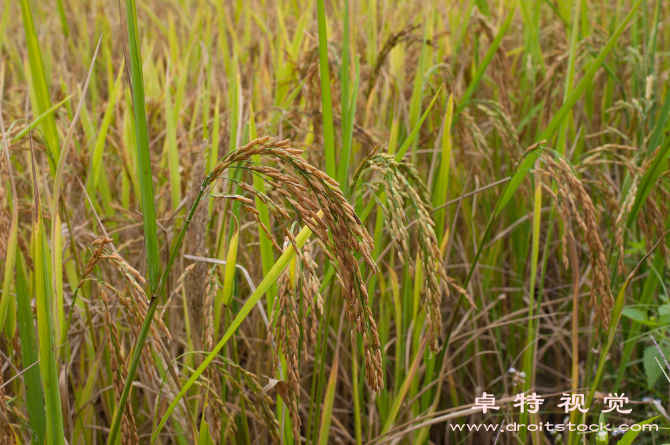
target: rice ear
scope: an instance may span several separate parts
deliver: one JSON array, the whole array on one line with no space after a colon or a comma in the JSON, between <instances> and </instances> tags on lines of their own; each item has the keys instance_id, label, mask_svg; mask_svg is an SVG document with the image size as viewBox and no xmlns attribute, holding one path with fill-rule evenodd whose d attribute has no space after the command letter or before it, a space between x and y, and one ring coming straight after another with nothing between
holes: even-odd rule
<instances>
[{"instance_id":1,"label":"rice ear","mask_svg":"<svg viewBox=\"0 0 670 445\"><path fill-rule=\"evenodd\" d=\"M193 262L194 269L184 277L184 287L189 304L187 305L188 313L192 328L191 333L195 350L202 350L203 342L201 328L206 325L203 316L206 311L205 305L208 269L207 264L200 262ZM207 255L205 244L208 218L208 210L206 205L200 205L196 210L191 221L191 225L185 236L184 252L189 255L200 256ZM192 169L191 178L187 193L187 204L189 208L195 201L200 190L200 186L205 176L204 154L207 149L206 144L201 151L197 153Z\"/></svg>"},{"instance_id":2,"label":"rice ear","mask_svg":"<svg viewBox=\"0 0 670 445\"><path fill-rule=\"evenodd\" d=\"M562 217L564 225L564 238L568 236L575 238L575 232L571 222L575 222L584 235L584 240L589 249L589 259L592 270L592 276L590 306L595 309L598 321L606 327L609 326L610 316L614 301L611 291L610 277L607 265L607 257L599 235L595 208L592 201L571 165L561 156L550 150L541 150L541 159L545 163L547 175L555 180L557 191L556 195L550 190L551 195L557 200L557 208ZM564 262L566 261L564 252Z\"/></svg>"}]
</instances>

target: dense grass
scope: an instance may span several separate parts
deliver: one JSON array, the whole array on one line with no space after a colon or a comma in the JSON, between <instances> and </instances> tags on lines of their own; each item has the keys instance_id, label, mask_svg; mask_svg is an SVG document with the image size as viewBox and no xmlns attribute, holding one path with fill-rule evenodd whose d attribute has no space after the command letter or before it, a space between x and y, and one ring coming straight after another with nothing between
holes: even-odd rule
<instances>
[{"instance_id":1,"label":"dense grass","mask_svg":"<svg viewBox=\"0 0 670 445\"><path fill-rule=\"evenodd\" d=\"M653 0L616 1L562 0L357 1L293 0L127 2L4 0L0 16L0 268L0 444L269 443L616 444L623 435L534 432L454 431L453 425L489 423L657 423L662 430L625 436L621 443L668 442L669 365L663 359L670 353L668 275L670 117L670 4ZM565 392L583 393L588 413L566 413L557 405ZM519 412L514 395L537 392L545 401L538 413ZM608 393L626 393L632 412L602 414ZM501 409L484 413L471 407L483 392L495 395Z\"/></svg>"}]
</instances>

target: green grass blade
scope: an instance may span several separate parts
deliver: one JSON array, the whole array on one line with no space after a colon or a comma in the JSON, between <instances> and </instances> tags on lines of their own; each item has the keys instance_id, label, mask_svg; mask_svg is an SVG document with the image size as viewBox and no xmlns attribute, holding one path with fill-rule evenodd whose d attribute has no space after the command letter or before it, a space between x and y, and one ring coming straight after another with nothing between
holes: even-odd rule
<instances>
[{"instance_id":1,"label":"green grass blade","mask_svg":"<svg viewBox=\"0 0 670 445\"><path fill-rule=\"evenodd\" d=\"M49 93L41 51L35 28L29 0L21 0L22 17L29 59L31 75L32 85L34 89L38 108L37 112L43 114L51 108L50 94ZM59 141L54 115L48 114L45 119L44 126L44 133L51 155L52 159L58 159L60 150Z\"/></svg>"},{"instance_id":2,"label":"green grass blade","mask_svg":"<svg viewBox=\"0 0 670 445\"><path fill-rule=\"evenodd\" d=\"M342 185L342 181L339 181L342 168L341 164L343 159L345 149L344 136L344 129L348 128L349 112L349 106L348 104L350 99L349 94L350 73L349 56L349 24L350 20L349 5L349 0L345 0L344 5L344 14L342 19L343 23L342 45L340 75L340 97L341 119L341 128L343 143L343 152L340 156L340 165L338 169L338 180Z\"/></svg>"},{"instance_id":3,"label":"green grass blade","mask_svg":"<svg viewBox=\"0 0 670 445\"><path fill-rule=\"evenodd\" d=\"M144 228L144 232L149 282L152 295L156 291L158 282L160 266L158 247L154 198L151 164L145 109L145 103L141 57L140 55L135 0L126 0L126 9L130 67L132 82L132 92L135 121L136 146Z\"/></svg>"},{"instance_id":4,"label":"green grass blade","mask_svg":"<svg viewBox=\"0 0 670 445\"><path fill-rule=\"evenodd\" d=\"M16 264L16 289L19 337L21 341L21 350L22 366L25 371L23 375L26 391L26 404L28 409L30 426L36 443L45 443L47 424L47 419L45 411L45 400L40 376L41 364L31 366L38 361L38 346L36 341L33 320L33 313L31 307L31 299L20 254L18 254Z\"/></svg>"},{"instance_id":5,"label":"green grass blade","mask_svg":"<svg viewBox=\"0 0 670 445\"><path fill-rule=\"evenodd\" d=\"M362 445L362 420L360 396L359 373L357 351L354 347L352 351L352 395L354 407L354 430L356 445Z\"/></svg>"},{"instance_id":6,"label":"green grass blade","mask_svg":"<svg viewBox=\"0 0 670 445\"><path fill-rule=\"evenodd\" d=\"M115 445L126 403L128 398L143 346L154 316L157 303L157 295L160 291L158 281L160 268L151 164L145 109L145 103L142 71L137 24L135 0L126 0L126 9L129 52L135 126L137 158L141 197L146 254L150 288L152 297L143 326L137 341L122 394L116 409L108 441L108 445ZM188 226L189 219L183 226L177 245L181 244L184 232ZM167 265L166 276L175 257L171 256L171 263ZM200 201L201 191L194 207Z\"/></svg>"},{"instance_id":7,"label":"green grass blade","mask_svg":"<svg viewBox=\"0 0 670 445\"><path fill-rule=\"evenodd\" d=\"M541 230L542 187L539 177L535 186L533 215L530 274L530 282L529 289L536 290L536 283L538 268L539 249ZM528 313L528 322L523 362L524 372L528 375L532 375L534 365L535 347L535 326L533 319L536 304L535 299L537 295L535 291L531 291L529 296ZM532 384L531 379L527 379L523 387L524 391L529 390ZM525 422L528 418L528 413L522 413L520 422ZM520 436L523 443L526 439L527 431L521 431ZM536 434L532 434L533 444L537 443L536 438Z\"/></svg>"},{"instance_id":8,"label":"green grass blade","mask_svg":"<svg viewBox=\"0 0 670 445\"><path fill-rule=\"evenodd\" d=\"M564 103L568 99L573 87L575 72L576 49L578 41L579 31L579 22L577 19L580 13L581 1L574 1L573 24L570 35L570 45L568 61L568 71L565 81L563 99ZM560 127L556 149L559 153L563 154L565 150L568 128L570 123L570 119L565 119L560 126Z\"/></svg>"},{"instance_id":9,"label":"green grass blade","mask_svg":"<svg viewBox=\"0 0 670 445\"><path fill-rule=\"evenodd\" d=\"M340 158L338 177L338 181L345 196L348 196L349 192L348 188L349 178L349 167L351 160L351 153L353 140L353 136L356 108L360 76L360 67L357 61L356 64L356 76L354 83L348 114L346 125L342 127L343 141L343 146Z\"/></svg>"},{"instance_id":10,"label":"green grass blade","mask_svg":"<svg viewBox=\"0 0 670 445\"><path fill-rule=\"evenodd\" d=\"M417 353L415 356L411 366L407 373L403 382L395 398L390 411L383 428L382 434L389 432L395 421L400 409L402 403L409 390L412 381L422 360L426 346L428 337L425 335Z\"/></svg>"},{"instance_id":11,"label":"green grass blade","mask_svg":"<svg viewBox=\"0 0 670 445\"><path fill-rule=\"evenodd\" d=\"M271 269L274 263L274 250L271 242L267 237L262 227L258 225L257 230L259 238L261 253L261 262L263 275L267 275ZM259 218L261 223L270 230L271 229L268 206L262 202L258 196L255 196L255 206L259 213ZM249 140L257 139L257 134L254 115L253 103L250 100L249 107ZM261 193L265 193L265 181L258 175L253 175L253 187ZM267 297L267 307L272 308L274 304L274 300L276 293L276 285L273 283L266 293ZM261 160L260 155L252 155L252 162L259 163Z\"/></svg>"},{"instance_id":12,"label":"green grass blade","mask_svg":"<svg viewBox=\"0 0 670 445\"><path fill-rule=\"evenodd\" d=\"M452 121L454 108L453 92L449 97L447 104L443 125L442 141L440 167L439 172L433 193L433 208L438 207L446 202L451 164L452 143L451 134ZM438 242L440 242L444 233L444 223L446 216L446 209L439 209L434 215L435 227L435 231L438 238Z\"/></svg>"},{"instance_id":13,"label":"green grass blade","mask_svg":"<svg viewBox=\"0 0 670 445\"><path fill-rule=\"evenodd\" d=\"M26 136L30 131L34 131L36 127L40 125L45 119L51 115L59 108L63 105L66 104L73 95L66 96L66 98L54 105L35 119L27 126L13 137L12 143L16 143L22 138Z\"/></svg>"},{"instance_id":14,"label":"green grass blade","mask_svg":"<svg viewBox=\"0 0 670 445\"><path fill-rule=\"evenodd\" d=\"M53 297L51 302L53 314L52 320L55 337L55 341L66 336L64 318L65 320L65 305L63 287L62 249L61 224L61 220L60 216L57 212L52 219L51 226L55 236L51 238L51 242L47 250L50 254L48 258L50 275L52 280L52 284ZM66 347L61 350L64 352L68 349Z\"/></svg>"},{"instance_id":15,"label":"green grass blade","mask_svg":"<svg viewBox=\"0 0 670 445\"><path fill-rule=\"evenodd\" d=\"M4 327L3 332L7 340L13 341L16 334L16 302L14 294L4 294L7 295L5 305L6 303L6 308L4 310ZM0 301L0 307L2 304Z\"/></svg>"},{"instance_id":16,"label":"green grass blade","mask_svg":"<svg viewBox=\"0 0 670 445\"><path fill-rule=\"evenodd\" d=\"M412 127L416 124L420 111L423 98L423 85L426 54L427 52L427 42L430 28L425 17L424 16L423 27L423 36L421 42L421 49L418 61L414 75L414 79L409 107L409 122ZM417 161L417 152L418 147L417 143L413 143L411 153L411 161L414 165Z\"/></svg>"},{"instance_id":17,"label":"green grass blade","mask_svg":"<svg viewBox=\"0 0 670 445\"><path fill-rule=\"evenodd\" d=\"M631 445L635 440L641 431L639 430L636 431L631 429L617 442L617 445ZM650 423L661 416L658 415L638 423L636 425L645 425Z\"/></svg>"},{"instance_id":18,"label":"green grass blade","mask_svg":"<svg viewBox=\"0 0 670 445\"><path fill-rule=\"evenodd\" d=\"M474 5L475 7L476 0L468 0L467 6L463 6L463 19L460 21L454 44L454 55L460 56L460 50L462 45L465 40L466 34L470 24L473 15L472 12Z\"/></svg>"},{"instance_id":19,"label":"green grass blade","mask_svg":"<svg viewBox=\"0 0 670 445\"><path fill-rule=\"evenodd\" d=\"M0 48L1 50L4 42L4 41L6 26L8 22L9 13L11 9L12 8L6 7L5 7L3 12L2 17L0 20Z\"/></svg>"},{"instance_id":20,"label":"green grass blade","mask_svg":"<svg viewBox=\"0 0 670 445\"><path fill-rule=\"evenodd\" d=\"M629 227L633 224L652 190L656 185L658 178L668 169L668 165L666 161L670 152L670 138L666 138L661 148L657 154L641 180L638 188L633 206L628 216L627 223ZM651 154L656 148L661 140L667 119L670 114L670 90L667 91L663 107L658 119L655 124L654 130L649 142L647 154Z\"/></svg>"},{"instance_id":21,"label":"green grass blade","mask_svg":"<svg viewBox=\"0 0 670 445\"><path fill-rule=\"evenodd\" d=\"M228 151L230 152L236 149L239 141L239 128L241 121L241 100L240 93L241 91L240 76L237 70L238 68L236 63L234 63L231 68L231 74L228 79L229 91L229 106L231 118L230 117L229 134L229 144ZM237 60L236 55L233 60Z\"/></svg>"},{"instance_id":22,"label":"green grass blade","mask_svg":"<svg viewBox=\"0 0 670 445\"><path fill-rule=\"evenodd\" d=\"M93 199L97 190L102 170L102 160L108 133L114 114L115 109L122 83L123 75L125 71L123 60L120 65L116 80L110 92L104 115L102 121L99 125L98 134L90 155L89 172L87 178L86 187L88 195Z\"/></svg>"},{"instance_id":23,"label":"green grass blade","mask_svg":"<svg viewBox=\"0 0 670 445\"><path fill-rule=\"evenodd\" d=\"M45 395L47 431L46 438L47 445L60 445L65 443L58 376L58 364L55 353L53 325L50 299L52 295L48 259L48 250L42 217L41 206L37 182L36 170L33 153L32 160L32 166L34 202L33 233L34 261L35 272L34 277L39 339L39 349L41 377Z\"/></svg>"},{"instance_id":24,"label":"green grass blade","mask_svg":"<svg viewBox=\"0 0 670 445\"><path fill-rule=\"evenodd\" d=\"M76 392L75 396L80 407L90 400L94 388L98 380L98 370L103 357L100 353L89 368L90 371L83 388ZM94 409L90 404L87 406L83 407L76 422L74 433L73 435L74 443L78 443L79 438L85 428L84 426L91 417ZM86 439L83 440L86 444Z\"/></svg>"},{"instance_id":25,"label":"green grass blade","mask_svg":"<svg viewBox=\"0 0 670 445\"><path fill-rule=\"evenodd\" d=\"M360 3L365 4L366 11L369 15L369 20L367 20L366 32L368 40L367 44L366 53L367 62L370 66L375 64L378 53L377 28L378 24L377 17L378 14L377 9L377 0L369 0Z\"/></svg>"},{"instance_id":26,"label":"green grass blade","mask_svg":"<svg viewBox=\"0 0 670 445\"><path fill-rule=\"evenodd\" d=\"M213 122L212 129L211 143L209 148L207 164L207 171L212 171L218 161L218 154L220 138L220 93L217 92L215 103ZM252 111L250 108L250 112Z\"/></svg>"},{"instance_id":27,"label":"green grass blade","mask_svg":"<svg viewBox=\"0 0 670 445\"><path fill-rule=\"evenodd\" d=\"M166 124L166 137L168 160L168 169L169 173L172 207L173 211L177 209L181 201L181 189L179 167L179 157L177 144L176 121L175 112L173 108L172 100L170 92L170 82L166 74L165 89L165 102Z\"/></svg>"},{"instance_id":28,"label":"green grass blade","mask_svg":"<svg viewBox=\"0 0 670 445\"><path fill-rule=\"evenodd\" d=\"M239 226L236 218L234 216L234 227L232 236L229 243L227 254L222 294L222 304L226 306L229 305L232 299L237 258L239 234ZM220 307L215 307L215 313L221 313L216 311L216 309L220 309Z\"/></svg>"},{"instance_id":29,"label":"green grass blade","mask_svg":"<svg viewBox=\"0 0 670 445\"><path fill-rule=\"evenodd\" d=\"M10 293L18 240L18 198L11 160L9 153L9 148L2 115L2 101L4 90L4 72L5 66L3 65L0 72L0 131L2 131L2 140L3 144L0 148L0 159L5 158L8 169L8 175L11 188L12 212L10 227L6 246L2 293L0 296L0 331L2 331L7 315L8 309L11 309L13 297ZM1 178L2 186L5 187L6 178ZM12 331L15 326L11 326Z\"/></svg>"},{"instance_id":30,"label":"green grass blade","mask_svg":"<svg viewBox=\"0 0 670 445\"><path fill-rule=\"evenodd\" d=\"M651 154L657 147L661 142L665 125L670 114L670 88L666 93L662 109L655 123L654 129L652 134L649 140L647 148L647 155Z\"/></svg>"},{"instance_id":31,"label":"green grass blade","mask_svg":"<svg viewBox=\"0 0 670 445\"><path fill-rule=\"evenodd\" d=\"M218 161L218 157L220 141L220 93L217 92L214 111L212 130L211 142L209 146L207 157L206 168L207 171L212 171ZM208 202L208 213L211 217L214 207L214 198L210 198Z\"/></svg>"},{"instance_id":32,"label":"green grass blade","mask_svg":"<svg viewBox=\"0 0 670 445\"><path fill-rule=\"evenodd\" d=\"M207 406L207 400L204 406L200 425L200 429L198 435L198 445L215 445L210 435L210 429L208 424L205 418L205 409Z\"/></svg>"},{"instance_id":33,"label":"green grass blade","mask_svg":"<svg viewBox=\"0 0 670 445\"><path fill-rule=\"evenodd\" d=\"M416 137L417 136L424 121L428 115L439 95L444 85L441 85L440 87L417 123L412 130L410 134L405 141L398 151L395 158L396 162L400 162Z\"/></svg>"},{"instance_id":34,"label":"green grass blade","mask_svg":"<svg viewBox=\"0 0 670 445\"><path fill-rule=\"evenodd\" d=\"M330 426L331 424L333 411L332 410L334 402L336 385L337 385L337 377L339 369L339 354L336 354L332 365L328 381L322 414L320 431L319 434L319 445L327 445L330 434Z\"/></svg>"},{"instance_id":35,"label":"green grass blade","mask_svg":"<svg viewBox=\"0 0 670 445\"><path fill-rule=\"evenodd\" d=\"M69 28L67 22L63 0L57 0L57 8L59 16L63 30L64 37L67 39L69 36Z\"/></svg>"},{"instance_id":36,"label":"green grass blade","mask_svg":"<svg viewBox=\"0 0 670 445\"><path fill-rule=\"evenodd\" d=\"M324 5L324 0L317 0L318 31L319 43L319 59L321 90L323 133L324 141L325 167L326 174L332 178L336 177L334 134L333 114L332 105L332 96L328 63L327 32Z\"/></svg>"}]
</instances>

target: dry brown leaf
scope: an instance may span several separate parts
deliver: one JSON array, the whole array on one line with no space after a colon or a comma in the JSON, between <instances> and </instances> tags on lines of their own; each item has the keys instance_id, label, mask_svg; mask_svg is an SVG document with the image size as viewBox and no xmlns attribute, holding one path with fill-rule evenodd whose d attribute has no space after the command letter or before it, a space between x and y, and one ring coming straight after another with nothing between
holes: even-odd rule
<instances>
[{"instance_id":1,"label":"dry brown leaf","mask_svg":"<svg viewBox=\"0 0 670 445\"><path fill-rule=\"evenodd\" d=\"M267 385L262 389L262 394L265 394L271 390L276 387L278 393L286 405L290 405L289 389L289 385L285 381L276 379L270 378L266 376L269 381Z\"/></svg>"}]
</instances>

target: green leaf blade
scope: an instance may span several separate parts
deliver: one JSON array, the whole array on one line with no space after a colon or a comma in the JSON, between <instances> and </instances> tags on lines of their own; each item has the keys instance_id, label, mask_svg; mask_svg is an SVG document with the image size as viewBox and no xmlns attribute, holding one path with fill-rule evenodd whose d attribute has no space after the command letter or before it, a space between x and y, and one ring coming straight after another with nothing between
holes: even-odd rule
<instances>
[{"instance_id":1,"label":"green leaf blade","mask_svg":"<svg viewBox=\"0 0 670 445\"><path fill-rule=\"evenodd\" d=\"M29 0L21 0L22 17L28 52L32 84L37 101L38 111L41 114L45 114L51 107L50 97L40 46L35 28ZM58 134L53 114L47 114L44 123L44 132L45 138L53 159L58 159L60 150Z\"/></svg>"},{"instance_id":2,"label":"green leaf blade","mask_svg":"<svg viewBox=\"0 0 670 445\"><path fill-rule=\"evenodd\" d=\"M28 409L30 425L37 443L44 443L46 435L46 423L45 402L40 375L40 364L34 365L38 360L38 346L36 342L33 321L33 315L31 307L30 296L24 272L21 257L16 258L16 284L17 306L19 335L21 342L21 350L22 364L25 371L23 377L26 389L26 404Z\"/></svg>"},{"instance_id":3,"label":"green leaf blade","mask_svg":"<svg viewBox=\"0 0 670 445\"><path fill-rule=\"evenodd\" d=\"M130 63L132 83L132 93L135 122L135 130L139 180L141 193L141 199L147 263L150 287L152 294L157 290L160 266L159 253L157 234L152 171L145 108L145 101L142 69L138 38L135 0L126 0L126 9Z\"/></svg>"},{"instance_id":4,"label":"green leaf blade","mask_svg":"<svg viewBox=\"0 0 670 445\"><path fill-rule=\"evenodd\" d=\"M324 3L324 0L317 0L318 29L319 47L319 59L321 90L323 131L324 142L325 164L326 172L330 177L335 178L336 174L334 136L333 111L332 108L332 96L329 71L327 34Z\"/></svg>"}]
</instances>

